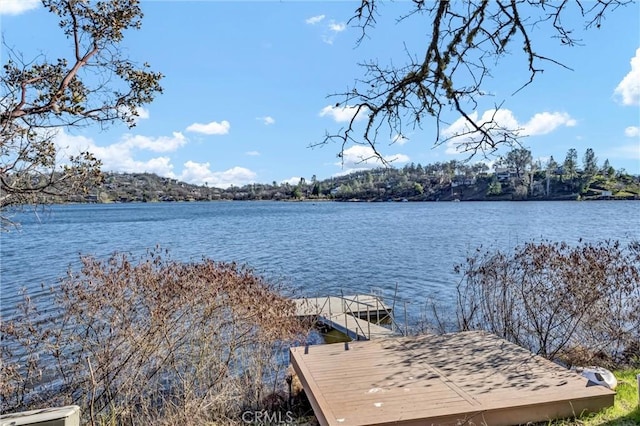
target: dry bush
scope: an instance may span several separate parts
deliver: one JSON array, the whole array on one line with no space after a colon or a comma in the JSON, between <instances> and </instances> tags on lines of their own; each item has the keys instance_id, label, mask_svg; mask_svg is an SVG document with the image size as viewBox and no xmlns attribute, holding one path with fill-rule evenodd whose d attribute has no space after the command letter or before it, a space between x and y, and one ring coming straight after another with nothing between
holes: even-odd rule
<instances>
[{"instance_id":1,"label":"dry bush","mask_svg":"<svg viewBox=\"0 0 640 426\"><path fill-rule=\"evenodd\" d=\"M640 251L637 242L624 247L618 242L606 241L595 243L581 242L575 246L545 241L538 243L525 243L509 253L479 249L455 270L464 276L457 288L457 327L462 330L478 329L487 330L550 359L561 360L570 365L596 363L613 366L630 362L629 350L638 346L640 339Z\"/></svg>"},{"instance_id":2,"label":"dry bush","mask_svg":"<svg viewBox=\"0 0 640 426\"><path fill-rule=\"evenodd\" d=\"M196 263L182 263L171 259L168 254L156 248L139 259L123 254L115 254L106 261L82 256L82 270L78 273L70 272L52 291L52 300L45 301L48 310L39 309L27 296L16 317L0 326L3 335L0 398L2 412L71 404L80 405L86 422L93 424L173 423L198 424L214 421L228 423L238 418L242 410L259 407L266 394L279 391L286 373L288 345L305 334L296 319L294 303L283 296L279 287L264 280L247 267L205 259Z\"/></svg>"}]
</instances>

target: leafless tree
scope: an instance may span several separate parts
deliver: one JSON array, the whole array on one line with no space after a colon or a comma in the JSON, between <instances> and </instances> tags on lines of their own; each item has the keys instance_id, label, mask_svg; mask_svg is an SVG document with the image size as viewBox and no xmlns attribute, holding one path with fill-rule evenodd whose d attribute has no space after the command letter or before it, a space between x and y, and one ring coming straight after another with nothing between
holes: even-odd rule
<instances>
[{"instance_id":1,"label":"leafless tree","mask_svg":"<svg viewBox=\"0 0 640 426\"><path fill-rule=\"evenodd\" d=\"M436 1L414 0L406 3L406 13L398 19L400 25L408 17L419 17L430 27L431 33L424 41L424 51L415 53L407 52L407 64L400 66L387 66L376 61L363 62L364 74L347 92L334 94L337 98L336 108L349 108L355 114L347 125L336 132L328 132L319 145L334 142L341 143L340 156L350 144L360 144L371 147L375 156L384 159L377 149L380 133L388 131L389 140L417 127L430 118L435 122L435 146L449 142L463 153L488 155L492 153L502 144L518 145L519 129L506 128L499 123L495 114L505 101L496 102L494 114L485 121L479 121L471 114L486 95L484 88L493 68L508 55L519 57L525 70L521 86L516 92L533 82L547 64L569 68L567 64L538 50L536 42L542 35L556 37L560 45L573 46L580 42L574 29L565 24L568 16L581 16L585 29L599 28L606 15L627 4L630 0L572 1L566 0L554 2L543 0L494 0ZM377 13L382 0L362 0L349 22L362 30L359 43L364 41L379 19L388 18ZM440 131L448 112L460 117L466 122L461 131L443 136ZM366 115L362 132L355 122Z\"/></svg>"},{"instance_id":2,"label":"leafless tree","mask_svg":"<svg viewBox=\"0 0 640 426\"><path fill-rule=\"evenodd\" d=\"M640 253L637 242L626 246L616 241L604 241L596 243L581 242L576 245L544 241L525 243L511 252L479 249L470 255L465 263L456 268L464 276L457 288L457 327L462 330L482 329L486 330L551 359L560 359L569 364L575 364L599 362L613 366L626 363L640 354L628 352L637 348L640 341Z\"/></svg>"},{"instance_id":3,"label":"leafless tree","mask_svg":"<svg viewBox=\"0 0 640 426\"><path fill-rule=\"evenodd\" d=\"M283 287L260 277L249 268L233 263L216 262L210 259L187 263L175 261L163 250L155 249L140 258L118 253L103 261L89 256L82 257L82 270L69 272L59 285L51 288L51 298L30 299L27 294L15 315L0 324L2 338L0 372L0 411L5 412L73 404L81 406L85 424L233 424L243 409L259 409L268 395L282 389L286 372L285 351L294 340L305 337L305 329L295 316L295 304L283 295Z\"/></svg>"}]
</instances>

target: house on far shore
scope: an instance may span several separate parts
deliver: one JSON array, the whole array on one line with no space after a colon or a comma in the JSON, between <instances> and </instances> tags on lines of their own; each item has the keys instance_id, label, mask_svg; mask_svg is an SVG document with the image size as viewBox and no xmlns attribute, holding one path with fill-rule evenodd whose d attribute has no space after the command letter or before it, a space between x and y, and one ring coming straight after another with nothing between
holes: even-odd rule
<instances>
[{"instance_id":1,"label":"house on far shore","mask_svg":"<svg viewBox=\"0 0 640 426\"><path fill-rule=\"evenodd\" d=\"M496 178L500 181L505 181L513 177L516 177L517 175L516 171L512 169L506 168L496 168L495 173Z\"/></svg>"}]
</instances>

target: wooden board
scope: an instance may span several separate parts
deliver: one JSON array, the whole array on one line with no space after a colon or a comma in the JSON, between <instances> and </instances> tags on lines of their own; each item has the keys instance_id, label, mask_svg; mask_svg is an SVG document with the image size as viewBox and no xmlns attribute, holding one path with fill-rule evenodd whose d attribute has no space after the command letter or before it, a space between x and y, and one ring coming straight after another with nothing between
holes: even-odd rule
<instances>
[{"instance_id":1,"label":"wooden board","mask_svg":"<svg viewBox=\"0 0 640 426\"><path fill-rule=\"evenodd\" d=\"M291 348L291 362L302 383L321 425L423 425L427 424L454 425L463 420L476 425L510 425L576 415L584 411L596 411L613 404L614 392L603 387L590 385L586 379L504 340L483 332L467 332L439 336L397 337L350 343L348 351L343 344L310 346L305 354L305 347Z\"/></svg>"},{"instance_id":2,"label":"wooden board","mask_svg":"<svg viewBox=\"0 0 640 426\"><path fill-rule=\"evenodd\" d=\"M330 317L328 316L318 316L318 321L332 328L341 332L354 340L367 340L377 338L388 337L396 335L396 333L390 329L372 323L352 316L347 314L335 314Z\"/></svg>"},{"instance_id":3,"label":"wooden board","mask_svg":"<svg viewBox=\"0 0 640 426\"><path fill-rule=\"evenodd\" d=\"M348 295L346 296L335 296L313 297L294 299L297 309L297 316L328 315L329 316L340 313L345 313L358 316L365 319L368 312L373 318L377 315L383 317L391 313L391 309L385 305L381 299L372 295Z\"/></svg>"},{"instance_id":4,"label":"wooden board","mask_svg":"<svg viewBox=\"0 0 640 426\"><path fill-rule=\"evenodd\" d=\"M391 311L378 297L371 295L352 295L340 297L335 296L295 299L297 309L295 314L300 317L314 316L318 322L331 328L339 331L354 340L366 340L377 338L393 336L397 333L388 328L376 324L376 320L389 316Z\"/></svg>"}]
</instances>

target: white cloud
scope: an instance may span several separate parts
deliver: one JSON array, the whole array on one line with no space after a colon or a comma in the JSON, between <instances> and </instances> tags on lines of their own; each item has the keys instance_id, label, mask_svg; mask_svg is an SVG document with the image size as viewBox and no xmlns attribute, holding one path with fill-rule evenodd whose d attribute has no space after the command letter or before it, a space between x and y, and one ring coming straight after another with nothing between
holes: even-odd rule
<instances>
[{"instance_id":1,"label":"white cloud","mask_svg":"<svg viewBox=\"0 0 640 426\"><path fill-rule=\"evenodd\" d=\"M59 157L58 161L64 161L65 156L67 158L72 155L76 155L81 152L94 152L93 149L96 146L93 140L87 137L80 135L71 135L65 132L64 129L60 129L55 135L54 140Z\"/></svg>"},{"instance_id":2,"label":"white cloud","mask_svg":"<svg viewBox=\"0 0 640 426\"><path fill-rule=\"evenodd\" d=\"M400 164L407 163L410 161L410 157L404 154L392 154L394 155L385 156L384 158L387 162L395 164Z\"/></svg>"},{"instance_id":3,"label":"white cloud","mask_svg":"<svg viewBox=\"0 0 640 426\"><path fill-rule=\"evenodd\" d=\"M122 107L117 109L123 116L127 117L131 117L136 124L141 120L150 118L149 110L141 107L135 109L136 114L132 112L132 110L126 107Z\"/></svg>"},{"instance_id":4,"label":"white cloud","mask_svg":"<svg viewBox=\"0 0 640 426\"><path fill-rule=\"evenodd\" d=\"M314 16L309 18L305 20L305 23L312 25L314 25L322 21L325 17L324 13L320 15Z\"/></svg>"},{"instance_id":5,"label":"white cloud","mask_svg":"<svg viewBox=\"0 0 640 426\"><path fill-rule=\"evenodd\" d=\"M294 176L290 178L282 181L279 183L282 184L297 185L300 181L301 177L297 176Z\"/></svg>"},{"instance_id":6,"label":"white cloud","mask_svg":"<svg viewBox=\"0 0 640 426\"><path fill-rule=\"evenodd\" d=\"M102 169L106 171L125 172L145 172L154 173L160 176L174 178L191 184L202 185L206 182L210 186L225 188L232 185L241 186L256 181L256 173L243 167L236 167L223 171L211 171L209 163L200 163L188 160L183 166L183 170L177 174L169 156L161 156L144 160L135 159L135 150L143 150L157 152L164 152L171 151L180 147L187 141L181 133L175 132L172 137L163 137L153 138L137 135L124 135L120 141L107 146L98 146L92 139L79 135L71 135L60 129L55 137L55 142L59 150L60 163L64 165L64 158L85 151L92 152L103 164Z\"/></svg>"},{"instance_id":7,"label":"white cloud","mask_svg":"<svg viewBox=\"0 0 640 426\"><path fill-rule=\"evenodd\" d=\"M344 31L346 28L346 24L341 22L342 23L336 23L335 21L331 21L328 27L330 31L338 33Z\"/></svg>"},{"instance_id":8,"label":"white cloud","mask_svg":"<svg viewBox=\"0 0 640 426\"><path fill-rule=\"evenodd\" d=\"M346 169L363 168L361 169L381 167L382 161L375 154L373 150L370 146L359 145L355 145L343 151L342 160L341 162L337 162L336 165L342 166ZM410 158L403 154L396 154L384 156L384 160L392 164L405 163L409 162Z\"/></svg>"},{"instance_id":9,"label":"white cloud","mask_svg":"<svg viewBox=\"0 0 640 426\"><path fill-rule=\"evenodd\" d=\"M119 167L119 171L128 172L142 172L153 173L159 176L169 177L173 177L173 166L169 157L157 157L144 161L138 161L132 160Z\"/></svg>"},{"instance_id":10,"label":"white cloud","mask_svg":"<svg viewBox=\"0 0 640 426\"><path fill-rule=\"evenodd\" d=\"M333 19L328 22L326 26L322 26L323 30L323 34L321 36L322 41L327 44L332 45L336 38L338 34L346 30L347 26L344 22L337 22ZM325 15L323 14L321 15L313 16L305 20L305 23L309 25L316 25L325 20Z\"/></svg>"},{"instance_id":11,"label":"white cloud","mask_svg":"<svg viewBox=\"0 0 640 426\"><path fill-rule=\"evenodd\" d=\"M338 107L329 105L320 110L319 116L323 117L327 116L332 117L334 121L339 122L350 122L355 115L355 121L358 121L364 119L366 115L367 109L366 107L362 107L358 112L358 107L349 105L342 107Z\"/></svg>"},{"instance_id":12,"label":"white cloud","mask_svg":"<svg viewBox=\"0 0 640 426\"><path fill-rule=\"evenodd\" d=\"M123 145L129 148L147 150L155 152L171 152L183 146L188 142L181 132L173 132L172 137L163 136L155 138L139 135L132 135L128 134L123 136L122 140L119 144Z\"/></svg>"},{"instance_id":13,"label":"white cloud","mask_svg":"<svg viewBox=\"0 0 640 426\"><path fill-rule=\"evenodd\" d=\"M338 34L346 30L346 24L341 22L339 23L331 20L327 27L327 31L322 36L323 42L327 44L332 45L336 38Z\"/></svg>"},{"instance_id":14,"label":"white cloud","mask_svg":"<svg viewBox=\"0 0 640 426\"><path fill-rule=\"evenodd\" d=\"M630 59L631 70L622 80L615 89L614 94L620 97L623 105L640 105L640 48L638 48L634 57Z\"/></svg>"},{"instance_id":15,"label":"white cloud","mask_svg":"<svg viewBox=\"0 0 640 426\"><path fill-rule=\"evenodd\" d=\"M266 125L270 125L275 124L275 120L273 117L269 116L266 116L262 117L257 117L256 119L261 121Z\"/></svg>"},{"instance_id":16,"label":"white cloud","mask_svg":"<svg viewBox=\"0 0 640 426\"><path fill-rule=\"evenodd\" d=\"M392 144L397 144L402 146L402 145L406 144L409 140L408 138L403 135L398 133L392 139Z\"/></svg>"},{"instance_id":17,"label":"white cloud","mask_svg":"<svg viewBox=\"0 0 640 426\"><path fill-rule=\"evenodd\" d=\"M511 129L517 129L519 126L512 112L508 110L502 109L500 110L491 110L485 111L480 119L478 117L478 112L475 111L469 115L470 120L480 127L487 130L496 126ZM451 125L441 131L442 135L446 137L451 137L464 134L467 134L474 131L473 127L469 121L462 116Z\"/></svg>"},{"instance_id":18,"label":"white cloud","mask_svg":"<svg viewBox=\"0 0 640 426\"><path fill-rule=\"evenodd\" d=\"M0 0L0 15L17 15L28 11L37 8L41 4L41 0Z\"/></svg>"},{"instance_id":19,"label":"white cloud","mask_svg":"<svg viewBox=\"0 0 640 426\"><path fill-rule=\"evenodd\" d=\"M472 143L480 137L478 133L468 121L463 117L462 116L448 127L441 131L442 136L449 139L446 144L445 154L458 154L463 151L463 144ZM496 135L503 129L514 131L520 128L516 120L511 111L503 109L499 110L489 110L484 112L480 119L476 110L468 116L477 125L485 131Z\"/></svg>"},{"instance_id":20,"label":"white cloud","mask_svg":"<svg viewBox=\"0 0 640 426\"><path fill-rule=\"evenodd\" d=\"M555 112L551 113L547 112L542 112L534 115L527 123L523 125L522 134L525 136L530 136L547 134L553 131L557 128L563 125L567 127L573 127L577 124L576 120L572 118L566 113Z\"/></svg>"},{"instance_id":21,"label":"white cloud","mask_svg":"<svg viewBox=\"0 0 640 426\"><path fill-rule=\"evenodd\" d=\"M138 116L138 120L147 119L151 116L150 115L149 110L141 107L137 109Z\"/></svg>"},{"instance_id":22,"label":"white cloud","mask_svg":"<svg viewBox=\"0 0 640 426\"><path fill-rule=\"evenodd\" d=\"M520 124L511 110L506 109L492 110L485 111L480 118L476 110L468 116L479 127L497 139L501 139L501 134L509 132L521 137L549 134L561 126L572 127L578 123L568 113L554 112L544 112L535 114L528 122ZM462 116L448 127L441 131L442 136L448 139L445 154L460 154L463 144L473 143L481 137L472 125Z\"/></svg>"},{"instance_id":23,"label":"white cloud","mask_svg":"<svg viewBox=\"0 0 640 426\"><path fill-rule=\"evenodd\" d=\"M227 188L232 185L237 186L242 186L256 181L256 173L248 169L237 166L222 172L215 172L210 169L210 163L199 163L192 161L187 161L181 174L176 176L177 179L191 184L200 185L206 184L212 187Z\"/></svg>"},{"instance_id":24,"label":"white cloud","mask_svg":"<svg viewBox=\"0 0 640 426\"><path fill-rule=\"evenodd\" d=\"M247 154L245 155L252 156L259 156L261 155L260 152L256 151L250 151L245 153Z\"/></svg>"},{"instance_id":25,"label":"white cloud","mask_svg":"<svg viewBox=\"0 0 640 426\"><path fill-rule=\"evenodd\" d=\"M156 151L164 143L154 144L154 139L143 137L125 137L120 141L104 147L96 145L92 139L79 135L71 135L60 129L54 139L59 152L60 161L62 165L70 155L76 155L80 152L87 151L92 153L103 162L102 170L125 172L146 172L155 173L162 176L167 176L171 174L173 168L168 157L158 157L149 159L145 161L135 160L132 152L134 148L145 149L152 148Z\"/></svg>"},{"instance_id":26,"label":"white cloud","mask_svg":"<svg viewBox=\"0 0 640 426\"><path fill-rule=\"evenodd\" d=\"M230 123L224 119L223 121L219 122L214 121L207 124L194 123L187 127L187 131L209 135L224 135L229 133L230 127Z\"/></svg>"},{"instance_id":27,"label":"white cloud","mask_svg":"<svg viewBox=\"0 0 640 426\"><path fill-rule=\"evenodd\" d=\"M79 135L71 135L60 129L54 139L59 152L60 160L64 164L64 158L86 151L93 153L103 164L103 169L108 171L131 172L146 172L155 173L162 176L170 176L173 168L169 157L164 156L152 158L145 161L135 160L134 155L135 151L144 150L154 152L169 152L177 149L187 143L187 139L180 133L176 132L170 137L163 136L155 138L139 135L125 135L118 141L108 146L98 146L92 139Z\"/></svg>"},{"instance_id":28,"label":"white cloud","mask_svg":"<svg viewBox=\"0 0 640 426\"><path fill-rule=\"evenodd\" d=\"M636 126L630 126L626 128L625 129L625 135L628 137L636 137L640 136L640 127Z\"/></svg>"}]
</instances>

